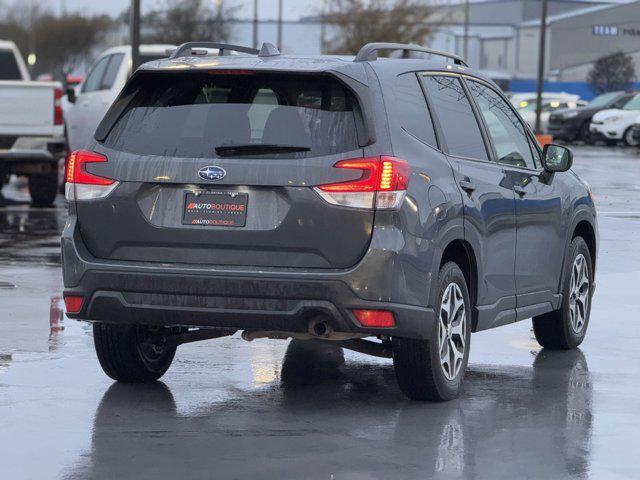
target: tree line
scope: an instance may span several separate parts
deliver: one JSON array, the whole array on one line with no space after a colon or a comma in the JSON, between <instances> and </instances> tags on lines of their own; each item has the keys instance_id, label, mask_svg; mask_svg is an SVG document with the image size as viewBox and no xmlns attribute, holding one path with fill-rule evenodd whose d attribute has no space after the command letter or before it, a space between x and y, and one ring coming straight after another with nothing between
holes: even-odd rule
<instances>
[{"instance_id":1,"label":"tree line","mask_svg":"<svg viewBox=\"0 0 640 480\"><path fill-rule=\"evenodd\" d=\"M109 34L129 24L129 13L127 9L115 19L105 15L82 15L78 13L56 15L44 0L25 1L21 0L0 0L0 39L11 39L17 44L23 54L36 53L37 62L33 67L33 74L48 73L58 74L62 71L71 71L79 65L92 59L98 46L104 45ZM314 13L317 19L331 26L332 35L324 45L326 53L354 55L360 47L368 42L381 41L404 43L424 43L436 28L428 19L433 12L424 0L326 0ZM229 41L233 33L233 22L238 12L238 6L231 0L159 0L141 19L141 37L143 42L178 44L192 40L213 40L223 42ZM635 76L635 67L631 57L620 51L599 59L588 73L587 80L596 93L630 88Z\"/></svg>"},{"instance_id":2,"label":"tree line","mask_svg":"<svg viewBox=\"0 0 640 480\"><path fill-rule=\"evenodd\" d=\"M30 53L36 53L37 61L33 68L33 74L69 71L96 55L95 48L105 43L109 34L129 24L128 9L115 18L104 15L84 15L77 13L58 15L42 0L27 2L16 0L0 0L0 38L13 40L25 57ZM324 9L314 12L318 19L332 25L335 36L327 42L327 53L354 54L364 43L381 40L408 43L423 43L432 31L432 26L425 23L431 11L422 0L327 0ZM154 8L146 12L141 19L141 37L143 42L178 44L192 40L208 39L223 42L229 41L233 32L233 22L238 12L238 7L227 0L213 2L206 0L160 0Z\"/></svg>"}]
</instances>

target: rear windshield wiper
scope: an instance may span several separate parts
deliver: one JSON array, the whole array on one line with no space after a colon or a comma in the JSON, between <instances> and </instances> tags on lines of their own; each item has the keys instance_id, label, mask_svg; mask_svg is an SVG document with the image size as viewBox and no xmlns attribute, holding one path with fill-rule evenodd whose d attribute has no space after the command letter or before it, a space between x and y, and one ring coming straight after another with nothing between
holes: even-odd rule
<instances>
[{"instance_id":1,"label":"rear windshield wiper","mask_svg":"<svg viewBox=\"0 0 640 480\"><path fill-rule=\"evenodd\" d=\"M223 157L226 156L261 155L269 154L303 152L310 151L310 147L290 145L264 144L245 144L241 145L236 145L220 146L215 148L216 154Z\"/></svg>"}]
</instances>

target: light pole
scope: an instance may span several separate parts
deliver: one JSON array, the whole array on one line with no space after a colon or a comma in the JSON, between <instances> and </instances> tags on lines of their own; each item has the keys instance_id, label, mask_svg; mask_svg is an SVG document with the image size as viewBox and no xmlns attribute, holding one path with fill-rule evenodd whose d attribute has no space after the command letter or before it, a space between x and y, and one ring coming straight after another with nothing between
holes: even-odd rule
<instances>
[{"instance_id":1,"label":"light pole","mask_svg":"<svg viewBox=\"0 0 640 480\"><path fill-rule=\"evenodd\" d=\"M465 61L469 62L468 55L468 41L469 19L469 0L465 0L464 11L464 32L463 53L463 57Z\"/></svg>"},{"instance_id":2,"label":"light pole","mask_svg":"<svg viewBox=\"0 0 640 480\"><path fill-rule=\"evenodd\" d=\"M547 0L543 0L542 5L541 23L540 32L538 68L537 83L536 108L535 131L536 134L541 134L541 128L540 117L542 105L542 94L544 78L546 46L546 34L547 12L548 3Z\"/></svg>"},{"instance_id":3,"label":"light pole","mask_svg":"<svg viewBox=\"0 0 640 480\"><path fill-rule=\"evenodd\" d=\"M130 19L130 38L131 44L132 66L132 71L133 73L140 64L140 0L131 0Z\"/></svg>"},{"instance_id":4,"label":"light pole","mask_svg":"<svg viewBox=\"0 0 640 480\"><path fill-rule=\"evenodd\" d=\"M278 0L278 14L277 37L277 45L279 50L282 50L282 46L283 24L283 0Z\"/></svg>"},{"instance_id":5,"label":"light pole","mask_svg":"<svg viewBox=\"0 0 640 480\"><path fill-rule=\"evenodd\" d=\"M253 47L256 48L258 47L258 0L254 0L253 24Z\"/></svg>"}]
</instances>

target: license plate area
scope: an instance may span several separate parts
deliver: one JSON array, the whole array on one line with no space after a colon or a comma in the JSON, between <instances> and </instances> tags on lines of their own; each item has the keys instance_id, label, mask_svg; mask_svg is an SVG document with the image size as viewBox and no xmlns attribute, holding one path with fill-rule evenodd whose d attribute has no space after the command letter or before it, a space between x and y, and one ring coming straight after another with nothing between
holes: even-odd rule
<instances>
[{"instance_id":1,"label":"license plate area","mask_svg":"<svg viewBox=\"0 0 640 480\"><path fill-rule=\"evenodd\" d=\"M246 223L248 197L248 193L230 192L209 192L196 194L188 191L185 196L184 210L182 220L182 225L207 226L236 227L244 227Z\"/></svg>"}]
</instances>

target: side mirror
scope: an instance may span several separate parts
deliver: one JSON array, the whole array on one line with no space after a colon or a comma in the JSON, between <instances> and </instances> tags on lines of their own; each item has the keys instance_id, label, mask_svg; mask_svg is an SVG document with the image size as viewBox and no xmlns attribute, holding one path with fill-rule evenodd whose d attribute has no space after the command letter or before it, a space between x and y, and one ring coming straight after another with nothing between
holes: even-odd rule
<instances>
[{"instance_id":1,"label":"side mirror","mask_svg":"<svg viewBox=\"0 0 640 480\"><path fill-rule=\"evenodd\" d=\"M570 149L566 148L566 147L554 144L548 144L544 146L541 159L544 170L549 173L560 172L565 172L571 168L573 160L573 155Z\"/></svg>"},{"instance_id":2,"label":"side mirror","mask_svg":"<svg viewBox=\"0 0 640 480\"><path fill-rule=\"evenodd\" d=\"M71 87L67 87L66 89L66 93L68 101L73 104L74 103L76 102L77 98L75 88Z\"/></svg>"}]
</instances>

